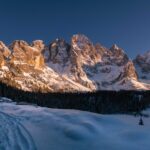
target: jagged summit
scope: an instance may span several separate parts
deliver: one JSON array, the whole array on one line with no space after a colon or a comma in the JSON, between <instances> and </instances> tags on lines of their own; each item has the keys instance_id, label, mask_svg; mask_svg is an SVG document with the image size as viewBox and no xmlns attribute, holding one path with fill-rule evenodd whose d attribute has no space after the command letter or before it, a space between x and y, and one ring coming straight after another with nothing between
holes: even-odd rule
<instances>
[{"instance_id":1,"label":"jagged summit","mask_svg":"<svg viewBox=\"0 0 150 150\"><path fill-rule=\"evenodd\" d=\"M71 42L73 43L71 43L74 49L80 50L84 50L86 45L92 45L91 41L88 39L89 38L82 34L75 34L77 35L73 35Z\"/></svg>"},{"instance_id":2,"label":"jagged summit","mask_svg":"<svg viewBox=\"0 0 150 150\"><path fill-rule=\"evenodd\" d=\"M62 63L66 62L69 56L69 52L70 48L69 44L63 39L57 39L52 42L51 43L48 47L49 55L49 61L52 61L54 63Z\"/></svg>"},{"instance_id":3,"label":"jagged summit","mask_svg":"<svg viewBox=\"0 0 150 150\"><path fill-rule=\"evenodd\" d=\"M40 40L36 40L32 42L31 45L33 47L41 51L42 52L45 48L45 46L44 41Z\"/></svg>"},{"instance_id":4,"label":"jagged summit","mask_svg":"<svg viewBox=\"0 0 150 150\"><path fill-rule=\"evenodd\" d=\"M136 67L139 77L139 78L144 79L149 79L150 81L150 51L148 51L144 54L142 55L139 55L135 58L134 63Z\"/></svg>"},{"instance_id":5,"label":"jagged summit","mask_svg":"<svg viewBox=\"0 0 150 150\"><path fill-rule=\"evenodd\" d=\"M150 85L145 83L140 82L138 76L140 77L135 68L135 64L141 67L144 72L150 72L149 63L150 57L149 53L145 54L142 56L138 56L134 63L130 60L127 55L122 48L120 48L115 44L109 49L105 47L100 44L94 44L89 38L82 34L77 34L72 36L70 44L60 37L52 41L47 45L41 40L35 40L30 44L22 40L17 40L8 46L7 46L2 42L0 42L0 82L4 82L4 83L17 88L28 91L45 92L65 92L72 91L70 92L81 91L110 90L122 90L120 89L129 90L137 90L135 89L150 90Z\"/></svg>"},{"instance_id":6,"label":"jagged summit","mask_svg":"<svg viewBox=\"0 0 150 150\"><path fill-rule=\"evenodd\" d=\"M110 48L110 51L115 55L119 55L117 56L121 55L124 55L125 53L125 51L121 48L115 44L111 46L113 47Z\"/></svg>"},{"instance_id":7,"label":"jagged summit","mask_svg":"<svg viewBox=\"0 0 150 150\"><path fill-rule=\"evenodd\" d=\"M113 44L111 48L109 49L115 50L119 50L120 49L117 44Z\"/></svg>"},{"instance_id":8,"label":"jagged summit","mask_svg":"<svg viewBox=\"0 0 150 150\"><path fill-rule=\"evenodd\" d=\"M11 52L5 44L1 41L0 42L0 51L6 59L7 58L10 56Z\"/></svg>"}]
</instances>

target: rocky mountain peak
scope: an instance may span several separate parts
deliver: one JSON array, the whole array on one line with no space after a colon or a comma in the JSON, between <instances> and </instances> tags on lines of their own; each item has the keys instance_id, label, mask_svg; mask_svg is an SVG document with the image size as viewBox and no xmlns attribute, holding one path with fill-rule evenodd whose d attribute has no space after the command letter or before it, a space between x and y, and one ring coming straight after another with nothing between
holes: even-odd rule
<instances>
[{"instance_id":1,"label":"rocky mountain peak","mask_svg":"<svg viewBox=\"0 0 150 150\"><path fill-rule=\"evenodd\" d=\"M132 61L129 61L124 68L124 76L130 78L138 80L138 78L136 70Z\"/></svg>"},{"instance_id":2,"label":"rocky mountain peak","mask_svg":"<svg viewBox=\"0 0 150 150\"><path fill-rule=\"evenodd\" d=\"M111 55L110 53L111 57L110 55L111 63L113 63L119 65L119 66L124 65L129 61L129 59L127 55L122 48L119 48L115 43L110 49Z\"/></svg>"},{"instance_id":3,"label":"rocky mountain peak","mask_svg":"<svg viewBox=\"0 0 150 150\"><path fill-rule=\"evenodd\" d=\"M150 51L147 51L145 54L141 55L137 55L137 56L133 61L135 65L138 72L139 77L143 79L150 79Z\"/></svg>"},{"instance_id":4,"label":"rocky mountain peak","mask_svg":"<svg viewBox=\"0 0 150 150\"><path fill-rule=\"evenodd\" d=\"M5 44L1 41L0 42L0 51L6 59L7 58L10 56L11 52Z\"/></svg>"},{"instance_id":5,"label":"rocky mountain peak","mask_svg":"<svg viewBox=\"0 0 150 150\"><path fill-rule=\"evenodd\" d=\"M74 34L71 40L71 45L72 45L74 49L79 50L85 50L85 49L88 45L91 46L92 44L92 42L88 39L89 38L82 34L76 34L75 36Z\"/></svg>"},{"instance_id":6,"label":"rocky mountain peak","mask_svg":"<svg viewBox=\"0 0 150 150\"><path fill-rule=\"evenodd\" d=\"M14 41L9 47L11 49L10 62L12 64L15 66L17 66L21 68L29 68L25 70L29 70L30 67L28 66L33 66L33 68L38 68L36 69L40 68L39 69L44 66L44 59L40 49L39 50L40 46L42 48L41 46L42 42L40 41L34 41L32 45L30 45L26 42L22 40L16 40L18 41Z\"/></svg>"},{"instance_id":7,"label":"rocky mountain peak","mask_svg":"<svg viewBox=\"0 0 150 150\"><path fill-rule=\"evenodd\" d=\"M69 58L70 49L70 45L63 39L57 39L52 42L51 43L48 47L48 60L53 62L54 64L58 63L62 64L61 63L63 64L67 62Z\"/></svg>"},{"instance_id":8,"label":"rocky mountain peak","mask_svg":"<svg viewBox=\"0 0 150 150\"><path fill-rule=\"evenodd\" d=\"M146 53L142 55L138 55L136 58L137 63L141 64L142 63L147 64L145 63L150 64L150 51L147 51Z\"/></svg>"},{"instance_id":9,"label":"rocky mountain peak","mask_svg":"<svg viewBox=\"0 0 150 150\"><path fill-rule=\"evenodd\" d=\"M5 50L7 48L8 49L5 44L1 41L0 42L0 50Z\"/></svg>"},{"instance_id":10,"label":"rocky mountain peak","mask_svg":"<svg viewBox=\"0 0 150 150\"><path fill-rule=\"evenodd\" d=\"M109 49L115 50L119 50L120 49L117 44L113 44L111 48Z\"/></svg>"},{"instance_id":11,"label":"rocky mountain peak","mask_svg":"<svg viewBox=\"0 0 150 150\"><path fill-rule=\"evenodd\" d=\"M71 40L71 44L72 50L76 55L77 56L79 61L81 61L79 62L83 64L87 64L91 65L95 64L101 60L101 56L100 52L98 52L94 45L90 40L89 38L84 35L80 34L76 34L78 35L74 35Z\"/></svg>"},{"instance_id":12,"label":"rocky mountain peak","mask_svg":"<svg viewBox=\"0 0 150 150\"><path fill-rule=\"evenodd\" d=\"M22 48L29 45L26 41L22 40L16 40L13 42L12 43L9 47L10 49L15 50Z\"/></svg>"},{"instance_id":13,"label":"rocky mountain peak","mask_svg":"<svg viewBox=\"0 0 150 150\"><path fill-rule=\"evenodd\" d=\"M102 57L106 52L107 54L108 49L101 45L102 44L96 43L95 46L95 48L98 54L99 53Z\"/></svg>"},{"instance_id":14,"label":"rocky mountain peak","mask_svg":"<svg viewBox=\"0 0 150 150\"><path fill-rule=\"evenodd\" d=\"M112 53L112 54L116 56L125 55L125 53L123 49L122 48L118 48L120 47L118 46L116 44L112 45L112 47L110 49L110 50Z\"/></svg>"},{"instance_id":15,"label":"rocky mountain peak","mask_svg":"<svg viewBox=\"0 0 150 150\"><path fill-rule=\"evenodd\" d=\"M36 40L32 42L31 46L37 49L42 52L45 48L45 45L43 41L41 40Z\"/></svg>"}]
</instances>

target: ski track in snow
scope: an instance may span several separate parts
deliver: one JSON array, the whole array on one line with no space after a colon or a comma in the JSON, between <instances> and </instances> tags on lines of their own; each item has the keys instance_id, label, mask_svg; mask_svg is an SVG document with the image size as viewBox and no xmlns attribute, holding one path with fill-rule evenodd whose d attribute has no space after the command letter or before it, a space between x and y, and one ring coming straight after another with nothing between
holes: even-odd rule
<instances>
[{"instance_id":1,"label":"ski track in snow","mask_svg":"<svg viewBox=\"0 0 150 150\"><path fill-rule=\"evenodd\" d=\"M0 112L0 150L36 150L34 142L31 136L27 130L23 127L23 125L18 122L17 119L16 119L9 115L2 112Z\"/></svg>"}]
</instances>

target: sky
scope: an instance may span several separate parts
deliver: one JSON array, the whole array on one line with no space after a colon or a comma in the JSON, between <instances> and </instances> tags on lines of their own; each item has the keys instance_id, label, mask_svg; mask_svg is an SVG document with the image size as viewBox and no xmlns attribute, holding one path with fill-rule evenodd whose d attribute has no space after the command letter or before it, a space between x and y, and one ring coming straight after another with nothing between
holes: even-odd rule
<instances>
[{"instance_id":1,"label":"sky","mask_svg":"<svg viewBox=\"0 0 150 150\"><path fill-rule=\"evenodd\" d=\"M125 50L126 53L133 59L137 54L141 53L141 54L150 49L150 0L1 0L0 9L0 40L8 45L13 41L18 39L23 40L30 42L37 39L41 39L45 41L46 45L56 38L65 38L69 42L73 34L78 34L76 33L84 34L95 43L99 42L106 47L111 47L114 43Z\"/></svg>"}]
</instances>

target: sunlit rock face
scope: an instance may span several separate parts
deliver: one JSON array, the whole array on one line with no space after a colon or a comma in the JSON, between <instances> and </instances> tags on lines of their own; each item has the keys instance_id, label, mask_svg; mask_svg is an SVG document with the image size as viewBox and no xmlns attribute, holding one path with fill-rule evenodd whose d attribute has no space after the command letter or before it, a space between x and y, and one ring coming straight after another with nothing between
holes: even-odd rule
<instances>
[{"instance_id":1,"label":"sunlit rock face","mask_svg":"<svg viewBox=\"0 0 150 150\"><path fill-rule=\"evenodd\" d=\"M93 43L84 35L74 35L72 38L71 42L72 52L73 50L75 54L76 53L82 64L86 64L93 65L100 61L101 56L100 52L98 52Z\"/></svg>"},{"instance_id":2,"label":"sunlit rock face","mask_svg":"<svg viewBox=\"0 0 150 150\"><path fill-rule=\"evenodd\" d=\"M6 65L6 59L8 59L11 53L7 46L1 41L0 42L0 68L1 68Z\"/></svg>"},{"instance_id":3,"label":"sunlit rock face","mask_svg":"<svg viewBox=\"0 0 150 150\"><path fill-rule=\"evenodd\" d=\"M34 41L30 44L22 40L17 40L8 46L7 46L2 42L0 42L0 82L3 82L13 87L27 91L42 92L71 92L103 90L128 90L141 89L148 90L150 89L150 85L140 82L137 73L138 72L134 67L138 65L144 73L149 73L149 57L148 53L143 56L138 56L134 63L130 60L124 50L115 44L111 48L107 48L98 43L94 44L89 38L82 34L77 34L72 36L70 43L66 41L62 38L58 38L46 44L42 40L38 40Z\"/></svg>"},{"instance_id":4,"label":"sunlit rock face","mask_svg":"<svg viewBox=\"0 0 150 150\"><path fill-rule=\"evenodd\" d=\"M0 51L6 59L7 58L10 56L11 52L5 44L1 41L0 42Z\"/></svg>"},{"instance_id":5,"label":"sunlit rock face","mask_svg":"<svg viewBox=\"0 0 150 150\"><path fill-rule=\"evenodd\" d=\"M45 48L45 45L43 41L41 40L36 40L32 42L31 46L36 49L37 49L41 52L43 52Z\"/></svg>"},{"instance_id":6,"label":"sunlit rock face","mask_svg":"<svg viewBox=\"0 0 150 150\"><path fill-rule=\"evenodd\" d=\"M129 78L133 78L137 80L138 80L138 76L137 75L136 70L132 61L130 61L125 65L124 70L124 76Z\"/></svg>"}]
</instances>

